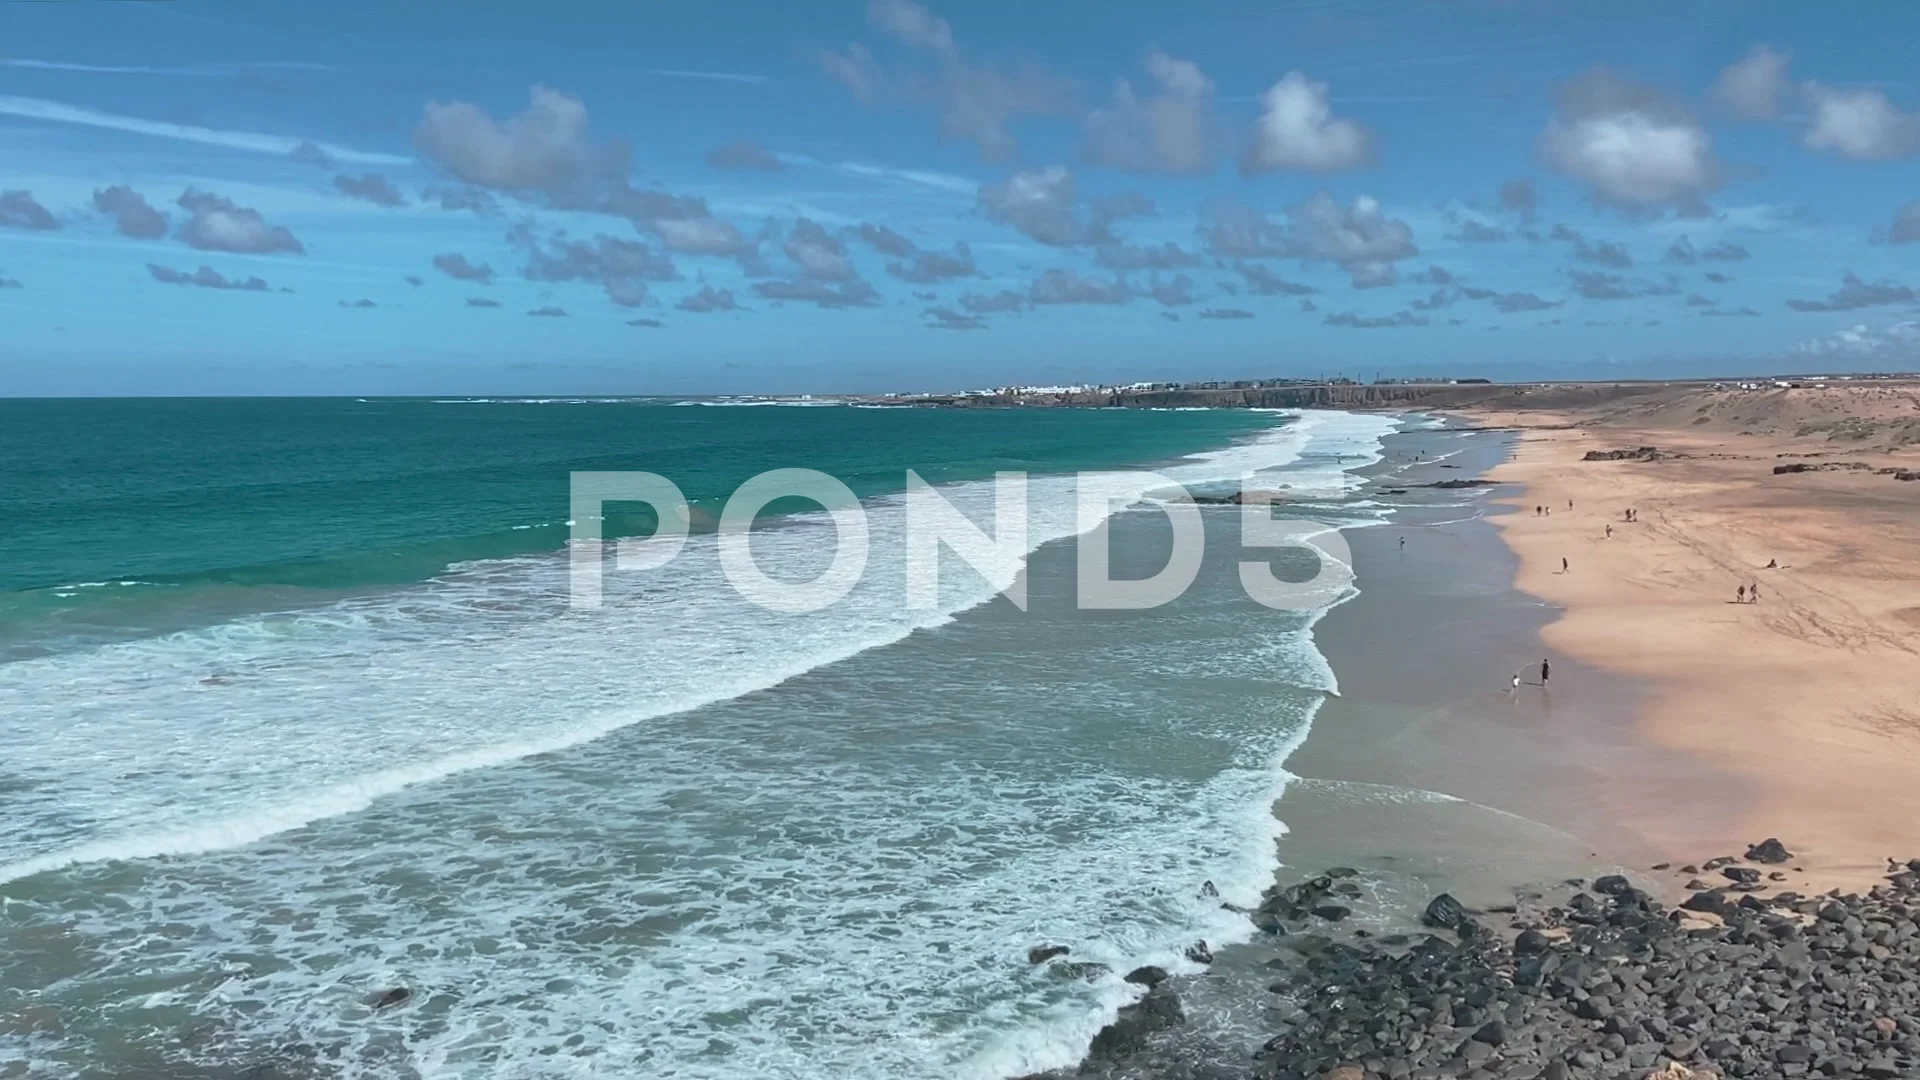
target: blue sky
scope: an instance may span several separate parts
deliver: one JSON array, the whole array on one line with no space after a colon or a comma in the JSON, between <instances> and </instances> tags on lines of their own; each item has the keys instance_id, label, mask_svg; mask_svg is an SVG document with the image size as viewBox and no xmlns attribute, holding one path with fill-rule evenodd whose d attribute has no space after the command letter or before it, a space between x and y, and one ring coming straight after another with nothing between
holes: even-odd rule
<instances>
[{"instance_id":1,"label":"blue sky","mask_svg":"<svg viewBox=\"0 0 1920 1080\"><path fill-rule=\"evenodd\" d=\"M0 6L0 394L657 393L938 389L1004 383L1376 373L1586 377L1920 366L1920 68L1920 5L1875 5L1850 17L1796 3L1351 2L1239 3L648 3L263 5L68 1Z\"/></svg>"}]
</instances>

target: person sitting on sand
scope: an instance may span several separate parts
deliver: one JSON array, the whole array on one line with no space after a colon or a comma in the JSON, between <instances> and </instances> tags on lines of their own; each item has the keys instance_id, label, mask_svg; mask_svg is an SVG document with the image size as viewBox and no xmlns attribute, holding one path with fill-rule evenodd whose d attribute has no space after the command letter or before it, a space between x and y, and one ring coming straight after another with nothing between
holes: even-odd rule
<instances>
[{"instance_id":1,"label":"person sitting on sand","mask_svg":"<svg viewBox=\"0 0 1920 1080\"><path fill-rule=\"evenodd\" d=\"M1777 560L1771 558L1766 568L1772 569L1774 568L1778 568Z\"/></svg>"}]
</instances>

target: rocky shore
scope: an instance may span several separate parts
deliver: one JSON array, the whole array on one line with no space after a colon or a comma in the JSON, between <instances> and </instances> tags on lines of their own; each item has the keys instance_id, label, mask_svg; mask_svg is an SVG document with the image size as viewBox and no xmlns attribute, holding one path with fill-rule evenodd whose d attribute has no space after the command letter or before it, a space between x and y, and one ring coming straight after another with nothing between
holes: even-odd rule
<instances>
[{"instance_id":1,"label":"rocky shore","mask_svg":"<svg viewBox=\"0 0 1920 1080\"><path fill-rule=\"evenodd\" d=\"M1517 891L1513 902L1473 912L1441 893L1405 932L1382 933L1349 927L1350 907L1362 892L1344 867L1269 892L1249 916L1273 950L1267 1016L1271 1031L1239 1069L1196 1064L1170 1051L1185 1020L1176 983L1154 968L1128 977L1151 988L1097 1036L1079 1075L1146 1080L1574 1080L1834 1077L1885 1080L1920 1077L1920 860L1889 864L1885 883L1863 894L1769 892L1768 875L1793 857L1774 839L1750 847L1744 859L1725 856L1694 866L1652 868L1687 882L1677 908L1661 903L1642 883L1617 875Z\"/></svg>"}]
</instances>

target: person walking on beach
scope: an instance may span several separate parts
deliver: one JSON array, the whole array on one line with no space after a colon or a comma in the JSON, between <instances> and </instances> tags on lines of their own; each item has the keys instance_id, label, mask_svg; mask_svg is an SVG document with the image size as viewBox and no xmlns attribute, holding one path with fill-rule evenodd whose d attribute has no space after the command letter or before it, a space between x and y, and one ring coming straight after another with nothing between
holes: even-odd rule
<instances>
[{"instance_id":1,"label":"person walking on beach","mask_svg":"<svg viewBox=\"0 0 1920 1080\"><path fill-rule=\"evenodd\" d=\"M1562 573L1564 574L1570 572L1570 566L1567 558L1563 556L1562 562L1563 566Z\"/></svg>"},{"instance_id":2,"label":"person walking on beach","mask_svg":"<svg viewBox=\"0 0 1920 1080\"><path fill-rule=\"evenodd\" d=\"M1548 660L1543 658L1541 665L1541 684L1543 688L1547 685L1550 674L1550 665Z\"/></svg>"},{"instance_id":3,"label":"person walking on beach","mask_svg":"<svg viewBox=\"0 0 1920 1080\"><path fill-rule=\"evenodd\" d=\"M1399 538L1398 546L1400 550L1404 551L1405 543L1405 536Z\"/></svg>"},{"instance_id":4,"label":"person walking on beach","mask_svg":"<svg viewBox=\"0 0 1920 1080\"><path fill-rule=\"evenodd\" d=\"M1749 586L1748 593L1750 598L1753 602L1757 602L1759 598L1759 588L1756 580Z\"/></svg>"},{"instance_id":5,"label":"person walking on beach","mask_svg":"<svg viewBox=\"0 0 1920 1080\"><path fill-rule=\"evenodd\" d=\"M1745 585L1740 585L1737 590L1737 603L1745 604L1747 597L1747 589Z\"/></svg>"},{"instance_id":6,"label":"person walking on beach","mask_svg":"<svg viewBox=\"0 0 1920 1080\"><path fill-rule=\"evenodd\" d=\"M1521 684L1521 677L1518 673L1514 673L1511 679L1510 694L1517 692Z\"/></svg>"},{"instance_id":7,"label":"person walking on beach","mask_svg":"<svg viewBox=\"0 0 1920 1080\"><path fill-rule=\"evenodd\" d=\"M1612 531L1610 523L1605 528L1605 536L1610 539Z\"/></svg>"}]
</instances>

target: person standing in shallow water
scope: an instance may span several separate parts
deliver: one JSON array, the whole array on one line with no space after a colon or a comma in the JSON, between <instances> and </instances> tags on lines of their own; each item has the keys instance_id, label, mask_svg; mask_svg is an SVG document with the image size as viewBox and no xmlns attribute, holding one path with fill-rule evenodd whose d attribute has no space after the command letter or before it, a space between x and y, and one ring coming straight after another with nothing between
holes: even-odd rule
<instances>
[{"instance_id":1,"label":"person standing in shallow water","mask_svg":"<svg viewBox=\"0 0 1920 1080\"><path fill-rule=\"evenodd\" d=\"M1548 660L1543 658L1540 669L1541 673L1541 684L1543 688L1547 685L1550 674L1550 664Z\"/></svg>"}]
</instances>

